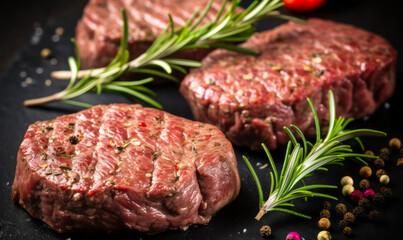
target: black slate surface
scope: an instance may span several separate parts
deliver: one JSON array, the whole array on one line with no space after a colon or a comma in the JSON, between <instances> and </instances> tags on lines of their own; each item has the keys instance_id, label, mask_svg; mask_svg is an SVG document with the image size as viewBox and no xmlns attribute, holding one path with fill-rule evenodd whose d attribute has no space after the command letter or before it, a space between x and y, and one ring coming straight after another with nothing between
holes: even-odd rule
<instances>
[{"instance_id":1,"label":"black slate surface","mask_svg":"<svg viewBox=\"0 0 403 240\"><path fill-rule=\"evenodd\" d=\"M235 147L242 184L239 196L234 202L217 213L207 225L195 226L186 231L171 231L151 236L135 231L108 234L100 232L94 233L76 233L58 234L41 221L30 217L21 207L10 200L12 185L16 163L16 155L20 143L28 126L32 123L79 111L81 109L58 103L54 103L39 107L29 108L23 106L23 101L28 98L34 98L47 95L63 89L66 83L62 81L52 80L52 86L46 86L45 81L50 78L50 71L67 69L66 58L74 53L69 38L74 36L75 25L80 16L81 9L77 9L77 14L59 18L37 30L30 42L20 49L0 77L0 214L0 239L180 239L262 239L259 233L260 227L266 224L272 226L273 234L270 239L284 239L288 232L298 231L304 239L315 239L319 229L316 225L319 215L321 199L309 199L308 202L296 201L296 209L312 216L312 221L277 212L269 213L259 222L253 219L258 210L258 198L255 184L242 159L242 155L246 155L257 170L265 190L269 188L269 168L259 170L257 166L267 163L267 159L262 152L254 152L245 148ZM378 34L389 40L399 53L403 51L402 15L399 8L399 1L386 0L381 2L373 0L330 0L320 9L312 13L297 15L301 17L318 17L352 24ZM386 170L391 178L390 186L395 195L383 205L377 208L382 213L382 221L375 223L362 219L352 225L353 235L349 237L342 236L336 224L340 218L332 211L330 232L335 239L400 239L403 210L403 187L400 186L403 181L403 169L395 166L396 157L386 165ZM375 114L366 119L353 122L352 127L374 128L388 133L388 138L365 138L364 142L368 148L377 152L381 147L386 146L390 137L403 138L402 117L402 90L403 67L402 62L398 59L397 70L397 87L394 96L377 110ZM165 110L174 114L192 119L190 109L178 91L178 86L174 84L152 87L158 94L157 100L164 105ZM352 175L357 185L359 181L358 172L360 165L348 162L344 167L337 166L331 167L329 172L316 174L307 180L308 183L338 184L341 177L345 175ZM81 97L80 100L96 104L106 104L114 102L131 102L125 98L107 94L99 96L90 94ZM51 49L58 64L52 65L50 60L40 58L40 52L45 46ZM263 21L259 25L258 30L270 29L282 21L272 19ZM353 204L342 196L339 189L325 192L335 195L352 210ZM66 33L57 41L52 40L55 28L62 25ZM281 148L273 152L279 168L281 163L284 149ZM374 189L379 190L379 184L372 178ZM27 77L32 78L32 83L25 82ZM244 1L243 6L247 6L250 1Z\"/></svg>"}]
</instances>

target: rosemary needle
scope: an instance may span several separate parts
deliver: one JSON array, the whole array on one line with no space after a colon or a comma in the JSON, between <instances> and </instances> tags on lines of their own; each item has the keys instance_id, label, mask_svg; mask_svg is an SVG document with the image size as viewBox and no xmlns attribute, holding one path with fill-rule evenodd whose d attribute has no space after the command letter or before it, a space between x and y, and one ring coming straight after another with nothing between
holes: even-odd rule
<instances>
[{"instance_id":1,"label":"rosemary needle","mask_svg":"<svg viewBox=\"0 0 403 240\"><path fill-rule=\"evenodd\" d=\"M197 11L191 16L183 27L176 28L172 19L168 13L170 23L151 45L148 50L138 57L130 61L130 55L127 49L128 29L127 18L124 10L122 10L123 22L123 32L118 53L110 64L106 67L89 70L80 70L80 55L76 43L72 40L75 47L77 60L72 57L68 59L70 71L61 71L52 73L53 78L70 78L70 82L64 90L51 96L35 99L27 100L23 103L27 106L43 104L55 101L62 101L66 103L86 107L91 105L70 100L88 92L95 92L100 94L104 91L127 95L137 98L157 108L163 108L160 104L150 97L155 93L143 85L154 80L150 78L137 81L129 81L121 85L117 80L127 72L147 74L151 76L157 76L175 81L179 80L170 74L175 70L186 73L185 67L200 67L201 63L193 60L168 58L172 54L186 49L203 48L221 48L248 54L259 54L255 50L238 47L233 43L245 41L250 38L256 29L254 23L263 18L273 17L287 19L301 22L301 20L291 17L278 14L275 10L284 4L281 0L269 0L255 1L247 8L241 11L237 9L242 0L234 0L226 12L227 0L224 1L214 21L201 25L214 0L210 0L201 14Z\"/></svg>"},{"instance_id":2,"label":"rosemary needle","mask_svg":"<svg viewBox=\"0 0 403 240\"><path fill-rule=\"evenodd\" d=\"M337 188L336 186L320 184L308 185L304 183L303 179L318 170L327 170L324 165L337 164L342 165L343 160L350 157L356 159L364 164L368 164L361 158L376 158L376 157L363 154L354 153L350 145L343 143L344 141L361 136L385 136L386 134L377 130L365 129L347 130L345 129L352 119L346 119L342 117L336 118L334 94L329 90L329 126L327 134L325 138L321 139L320 133L319 120L313 105L309 99L307 99L311 107L313 113L316 129L316 143L311 143L307 141L299 128L291 124L291 128L297 133L301 140L302 144L297 141L297 139L288 127L283 127L291 139L288 144L282 169L280 173L277 170L273 159L267 147L263 143L262 145L266 153L273 171L270 172L271 184L268 200L264 201L263 191L258 177L248 160L244 155L243 157L256 183L259 197L259 204L260 210L255 218L258 220L267 212L272 211L280 211L306 218L311 218L304 214L294 211L288 208L294 206L292 201L299 198L314 197L320 197L336 199L330 195L312 191L313 189L328 188ZM300 182L301 186L296 187Z\"/></svg>"}]
</instances>

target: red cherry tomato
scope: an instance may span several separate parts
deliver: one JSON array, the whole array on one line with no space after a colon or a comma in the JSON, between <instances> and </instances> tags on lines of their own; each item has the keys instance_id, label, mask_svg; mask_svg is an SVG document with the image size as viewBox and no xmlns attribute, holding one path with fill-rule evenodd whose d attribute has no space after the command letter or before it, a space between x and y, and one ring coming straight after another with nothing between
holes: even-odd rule
<instances>
[{"instance_id":1,"label":"red cherry tomato","mask_svg":"<svg viewBox=\"0 0 403 240\"><path fill-rule=\"evenodd\" d=\"M287 8L291 10L300 11L311 11L317 8L323 4L326 0L283 0L284 3Z\"/></svg>"}]
</instances>

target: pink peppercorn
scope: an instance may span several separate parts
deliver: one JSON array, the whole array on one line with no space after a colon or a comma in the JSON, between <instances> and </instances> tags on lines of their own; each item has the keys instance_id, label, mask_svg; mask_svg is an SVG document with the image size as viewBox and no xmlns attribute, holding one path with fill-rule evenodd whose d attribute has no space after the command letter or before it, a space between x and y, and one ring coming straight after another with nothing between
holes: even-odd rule
<instances>
[{"instance_id":1,"label":"pink peppercorn","mask_svg":"<svg viewBox=\"0 0 403 240\"><path fill-rule=\"evenodd\" d=\"M286 240L299 240L301 239L299 234L296 232L291 232L287 235Z\"/></svg>"},{"instance_id":2,"label":"pink peppercorn","mask_svg":"<svg viewBox=\"0 0 403 240\"><path fill-rule=\"evenodd\" d=\"M363 196L363 195L361 191L357 190L356 190L352 192L350 198L351 196L351 200L354 202L357 202L364 197Z\"/></svg>"},{"instance_id":3,"label":"pink peppercorn","mask_svg":"<svg viewBox=\"0 0 403 240\"><path fill-rule=\"evenodd\" d=\"M372 198L373 197L375 193L373 189L368 189L364 192L364 196L367 198Z\"/></svg>"}]
</instances>

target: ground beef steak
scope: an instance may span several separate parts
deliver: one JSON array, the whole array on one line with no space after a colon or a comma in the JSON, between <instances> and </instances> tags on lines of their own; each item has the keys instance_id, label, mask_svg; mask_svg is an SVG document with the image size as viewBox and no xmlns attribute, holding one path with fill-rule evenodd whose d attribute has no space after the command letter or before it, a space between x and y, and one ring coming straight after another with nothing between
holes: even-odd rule
<instances>
[{"instance_id":1,"label":"ground beef steak","mask_svg":"<svg viewBox=\"0 0 403 240\"><path fill-rule=\"evenodd\" d=\"M259 149L264 142L269 148L274 149L280 144L284 144L288 139L282 127L296 124L306 134L313 135L313 116L306 100L308 96L313 102L323 126L328 120L327 102L328 89L334 90L338 115L359 118L369 115L392 95L395 85L396 52L385 40L376 35L349 25L316 19L310 19L307 25L292 23L282 25L273 30L257 34L241 46L258 50L261 54L257 56L246 55L220 50L214 51L203 60L203 67L191 71L181 84L181 91L189 103L196 119L205 122L213 123L221 129L233 143Z\"/></svg>"},{"instance_id":2,"label":"ground beef steak","mask_svg":"<svg viewBox=\"0 0 403 240\"><path fill-rule=\"evenodd\" d=\"M183 26L193 13L198 9L203 10L207 4L208 0L134 0L91 0L86 7L82 18L77 25L76 34L77 42L81 55L83 67L88 68L101 67L105 66L113 59L117 52L122 34L122 18L120 9L124 8L127 14L129 31L128 48L131 58L137 57L146 50L169 23L168 13L171 13L176 27ZM210 50L205 49L183 51L180 57L196 59L200 59L206 55ZM221 6L223 0L215 0L203 23L213 20Z\"/></svg>"},{"instance_id":3,"label":"ground beef steak","mask_svg":"<svg viewBox=\"0 0 403 240\"><path fill-rule=\"evenodd\" d=\"M191 224L200 224L207 223L212 215L236 197L240 188L240 183L235 156L231 144L222 132L212 125L188 120L151 108L143 108L139 105L114 104L107 106L96 106L73 115L66 115L53 120L35 123L30 126L19 149L12 198L27 210L33 217L40 218L58 232L75 231L112 231L127 228L153 233L180 227L185 229Z\"/></svg>"}]
</instances>

